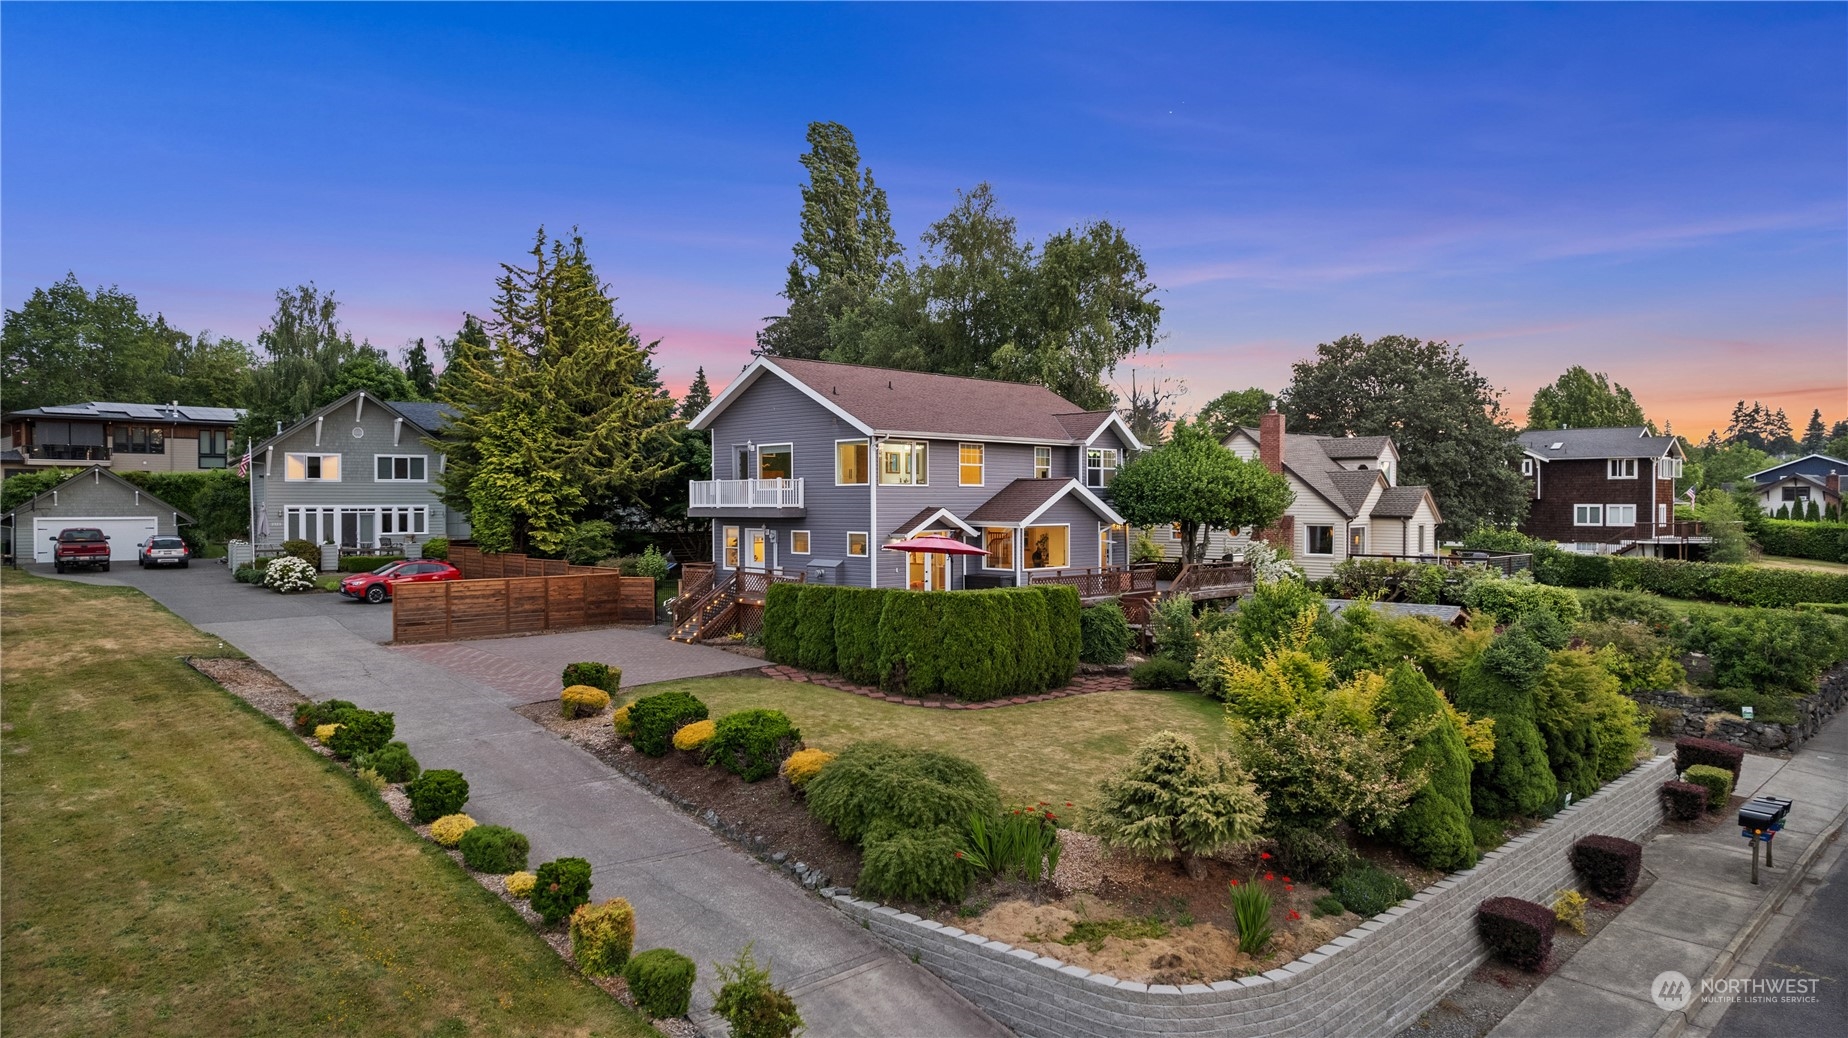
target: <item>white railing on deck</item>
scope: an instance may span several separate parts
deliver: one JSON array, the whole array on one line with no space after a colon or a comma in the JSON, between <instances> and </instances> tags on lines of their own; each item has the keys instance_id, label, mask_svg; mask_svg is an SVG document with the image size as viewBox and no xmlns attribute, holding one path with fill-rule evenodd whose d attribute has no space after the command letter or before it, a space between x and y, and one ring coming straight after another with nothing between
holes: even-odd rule
<instances>
[{"instance_id":1,"label":"white railing on deck","mask_svg":"<svg viewBox=\"0 0 1848 1038\"><path fill-rule=\"evenodd\" d=\"M792 508L803 508L803 479L742 479L695 481L689 481L689 507Z\"/></svg>"}]
</instances>

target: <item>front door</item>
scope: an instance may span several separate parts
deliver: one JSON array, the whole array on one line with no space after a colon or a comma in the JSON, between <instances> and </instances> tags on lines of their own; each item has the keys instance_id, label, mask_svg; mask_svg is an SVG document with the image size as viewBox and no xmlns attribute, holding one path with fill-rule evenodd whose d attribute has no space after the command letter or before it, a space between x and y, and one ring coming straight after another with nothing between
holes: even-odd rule
<instances>
[{"instance_id":1,"label":"front door","mask_svg":"<svg viewBox=\"0 0 1848 1038\"><path fill-rule=\"evenodd\" d=\"M913 552L908 554L907 571L907 586L914 590L950 590L949 559L948 554ZM948 531L926 531L916 536L949 536Z\"/></svg>"},{"instance_id":2,"label":"front door","mask_svg":"<svg viewBox=\"0 0 1848 1038\"><path fill-rule=\"evenodd\" d=\"M762 529L747 530L744 559L744 568L754 571L763 571L766 567L766 532Z\"/></svg>"}]
</instances>

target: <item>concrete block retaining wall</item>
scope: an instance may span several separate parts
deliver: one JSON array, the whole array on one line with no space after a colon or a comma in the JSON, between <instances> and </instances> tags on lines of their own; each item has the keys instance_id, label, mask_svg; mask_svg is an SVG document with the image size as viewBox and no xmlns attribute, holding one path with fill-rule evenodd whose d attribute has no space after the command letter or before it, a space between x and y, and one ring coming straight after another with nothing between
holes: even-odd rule
<instances>
[{"instance_id":1,"label":"concrete block retaining wall","mask_svg":"<svg viewBox=\"0 0 1848 1038\"><path fill-rule=\"evenodd\" d=\"M1003 1024L1023 1036L1107 1038L1118 1036L1255 1035L1303 1038L1389 1034L1407 1025L1488 956L1475 933L1475 908L1488 897L1512 896L1550 903L1554 891L1577 883L1567 855L1573 842L1593 832L1638 839L1661 821L1658 786L1675 777L1672 756L1648 761L1519 838L1484 856L1476 867L1453 874L1317 950L1260 977L1181 987L1120 981L879 904L854 899L848 890L823 891L839 908L888 943L909 954Z\"/></svg>"}]
</instances>

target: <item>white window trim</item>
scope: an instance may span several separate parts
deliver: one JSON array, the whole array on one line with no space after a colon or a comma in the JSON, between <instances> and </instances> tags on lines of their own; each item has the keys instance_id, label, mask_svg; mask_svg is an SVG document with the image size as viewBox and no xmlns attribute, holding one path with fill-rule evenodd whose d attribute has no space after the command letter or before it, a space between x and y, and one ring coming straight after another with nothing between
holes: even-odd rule
<instances>
[{"instance_id":1,"label":"white window trim","mask_svg":"<svg viewBox=\"0 0 1848 1038\"><path fill-rule=\"evenodd\" d=\"M772 448L788 448L788 453L790 457L790 474L789 479L795 479L795 454L793 442L778 442L780 443L757 444L753 453L756 468L756 472L753 478L761 479L772 478L785 478L783 477L766 477L762 475L763 454L773 452Z\"/></svg>"},{"instance_id":2,"label":"white window trim","mask_svg":"<svg viewBox=\"0 0 1848 1038\"><path fill-rule=\"evenodd\" d=\"M1637 480L1640 467L1635 458L1612 458L1607 460L1607 479L1614 480ZM1619 474L1623 468L1628 468L1629 474L1625 475Z\"/></svg>"},{"instance_id":3,"label":"white window trim","mask_svg":"<svg viewBox=\"0 0 1848 1038\"><path fill-rule=\"evenodd\" d=\"M1052 472L1052 447L1044 445L1035 445L1033 449L1033 468L1034 478L1051 478ZM1044 452L1045 462L1043 476L1040 463L1041 452Z\"/></svg>"},{"instance_id":4,"label":"white window trim","mask_svg":"<svg viewBox=\"0 0 1848 1038\"><path fill-rule=\"evenodd\" d=\"M834 466L836 487L854 487L870 485L874 476L872 469L876 463L876 453L867 439L863 437L835 439ZM857 444L867 447L867 462L865 469L868 477L867 481L854 483L842 482L839 446L843 444Z\"/></svg>"},{"instance_id":5,"label":"white window trim","mask_svg":"<svg viewBox=\"0 0 1848 1038\"><path fill-rule=\"evenodd\" d=\"M928 468L930 451L929 441L920 439L891 439L879 441L876 448L869 453L873 471L872 476L875 481L884 486L929 486ZM878 453L878 448L905 445L923 448L923 472L914 474L921 476L918 480L908 483L888 483L883 480L883 465Z\"/></svg>"},{"instance_id":6,"label":"white window trim","mask_svg":"<svg viewBox=\"0 0 1848 1038\"><path fill-rule=\"evenodd\" d=\"M957 464L958 468L958 485L964 487L985 487L986 454L985 449L985 444L977 443L959 442L957 446L958 454ZM980 481L973 483L963 481L963 470L965 463L962 457L963 449L974 447L980 454L980 461L976 462L980 475Z\"/></svg>"},{"instance_id":7,"label":"white window trim","mask_svg":"<svg viewBox=\"0 0 1848 1038\"><path fill-rule=\"evenodd\" d=\"M980 528L982 541L985 552L982 558L981 568L986 571L997 572L1012 572L1016 569L1011 561L1019 555L1019 529L1008 526L985 526ZM990 565L987 550L987 532L992 529L1008 531L1010 560L1008 564L1000 566Z\"/></svg>"},{"instance_id":8,"label":"white window trim","mask_svg":"<svg viewBox=\"0 0 1848 1038\"><path fill-rule=\"evenodd\" d=\"M344 465L341 454L335 453L303 452L286 452L285 457L285 482L340 482L344 474ZM336 458L336 476L330 479L324 476L318 477L310 477L306 475L306 460L311 457L322 459L322 468L325 472L325 458ZM301 459L304 473L300 478L289 475L290 462L294 459Z\"/></svg>"},{"instance_id":9,"label":"white window trim","mask_svg":"<svg viewBox=\"0 0 1848 1038\"><path fill-rule=\"evenodd\" d=\"M810 530L791 530L790 551L791 555L808 555L812 553L809 548L797 550L795 538L799 535L812 547L812 535Z\"/></svg>"},{"instance_id":10,"label":"white window trim","mask_svg":"<svg viewBox=\"0 0 1848 1038\"><path fill-rule=\"evenodd\" d=\"M1109 483L1101 481L1103 469L1101 465L1102 455L1110 455L1111 464L1108 468L1113 475L1120 470L1122 461L1120 453L1116 448L1092 448L1086 448L1082 458L1083 470L1082 486L1093 489L1102 489L1107 487ZM1098 471L1099 482L1091 482L1093 470L1089 463L1089 454L1093 451L1100 453L1100 467Z\"/></svg>"},{"instance_id":11,"label":"white window trim","mask_svg":"<svg viewBox=\"0 0 1848 1038\"><path fill-rule=\"evenodd\" d=\"M726 554L728 546L728 533L736 538L736 547L740 564L742 561L743 545L742 528L737 526L721 526L720 531L718 568L736 571L740 565L726 562Z\"/></svg>"},{"instance_id":12,"label":"white window trim","mask_svg":"<svg viewBox=\"0 0 1848 1038\"><path fill-rule=\"evenodd\" d=\"M1583 527L1600 527L1604 526L1603 517L1603 506L1599 504L1574 504L1574 526ZM1596 509L1596 514L1591 522L1580 521L1581 512L1585 509Z\"/></svg>"},{"instance_id":13,"label":"white window trim","mask_svg":"<svg viewBox=\"0 0 1848 1038\"><path fill-rule=\"evenodd\" d=\"M847 531L845 544L847 557L852 558L869 558L871 549L870 540L870 534L864 531ZM856 553L853 549L853 540L855 536L861 537L865 546L865 550Z\"/></svg>"},{"instance_id":14,"label":"white window trim","mask_svg":"<svg viewBox=\"0 0 1848 1038\"><path fill-rule=\"evenodd\" d=\"M405 483L428 483L429 467L428 456L420 454L374 454L372 470L374 482ZM394 460L399 458L423 460L424 478L409 478L399 479L395 477L379 478L377 474L379 460L388 458Z\"/></svg>"},{"instance_id":15,"label":"white window trim","mask_svg":"<svg viewBox=\"0 0 1848 1038\"><path fill-rule=\"evenodd\" d=\"M1636 515L1637 505L1629 503L1620 503L1616 504L1605 504L1604 509L1605 525L1609 527L1623 527L1636 525ZM1630 522L1618 522L1613 519L1612 513L1613 509L1629 509Z\"/></svg>"},{"instance_id":16,"label":"white window trim","mask_svg":"<svg viewBox=\"0 0 1848 1038\"><path fill-rule=\"evenodd\" d=\"M1304 532L1304 557L1333 558L1339 554L1337 550L1343 542L1336 536L1336 526L1332 524L1305 524L1303 528ZM1329 543L1331 550L1327 553L1310 551L1310 531L1316 528L1324 528L1330 531Z\"/></svg>"},{"instance_id":17,"label":"white window trim","mask_svg":"<svg viewBox=\"0 0 1848 1038\"><path fill-rule=\"evenodd\" d=\"M1070 523L1034 523L1031 527L1023 525L1019 531L1017 556L1021 569L1028 571L1041 571L1074 568L1071 561L1072 547ZM1063 528L1066 532L1065 543L1067 555L1064 564L1035 567L1027 564L1025 548L1026 534L1029 529L1050 529L1052 528Z\"/></svg>"},{"instance_id":18,"label":"white window trim","mask_svg":"<svg viewBox=\"0 0 1848 1038\"><path fill-rule=\"evenodd\" d=\"M1521 472L1523 476L1533 476L1535 463L1533 458L1523 458L1521 462Z\"/></svg>"}]
</instances>

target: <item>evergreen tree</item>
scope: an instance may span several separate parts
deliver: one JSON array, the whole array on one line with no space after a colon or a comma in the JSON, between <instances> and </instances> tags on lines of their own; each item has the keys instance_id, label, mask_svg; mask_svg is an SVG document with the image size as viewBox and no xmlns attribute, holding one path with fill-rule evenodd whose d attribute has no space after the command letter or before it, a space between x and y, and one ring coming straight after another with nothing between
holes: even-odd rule
<instances>
[{"instance_id":1,"label":"evergreen tree","mask_svg":"<svg viewBox=\"0 0 1848 1038\"><path fill-rule=\"evenodd\" d=\"M470 373L482 370L488 365L492 344L481 319L465 313L463 325L453 340L437 340L445 361L444 371L436 380L435 399L455 405L462 406L476 402L478 388Z\"/></svg>"},{"instance_id":2,"label":"evergreen tree","mask_svg":"<svg viewBox=\"0 0 1848 1038\"><path fill-rule=\"evenodd\" d=\"M696 374L680 404L679 415L683 421L690 421L711 404L713 395L702 365L696 370Z\"/></svg>"},{"instance_id":3,"label":"evergreen tree","mask_svg":"<svg viewBox=\"0 0 1848 1038\"><path fill-rule=\"evenodd\" d=\"M1828 435L1828 439L1832 441L1848 437L1848 417L1834 423Z\"/></svg>"},{"instance_id":4,"label":"evergreen tree","mask_svg":"<svg viewBox=\"0 0 1848 1038\"><path fill-rule=\"evenodd\" d=\"M1533 430L1549 429L1647 426L1653 434L1654 426L1646 418L1641 407L1627 388L1611 382L1604 372L1593 373L1581 366L1573 365L1552 384L1543 387L1536 392L1529 410L1527 428Z\"/></svg>"},{"instance_id":5,"label":"evergreen tree","mask_svg":"<svg viewBox=\"0 0 1848 1038\"><path fill-rule=\"evenodd\" d=\"M829 349L829 321L864 301L880 286L900 248L893 233L885 192L877 186L870 171L862 167L860 154L850 129L835 122L816 122L809 125L807 137L811 150L800 159L809 176L809 184L802 188L801 230L782 295L790 303L784 315L770 319L758 336L759 348L772 356L819 358Z\"/></svg>"},{"instance_id":6,"label":"evergreen tree","mask_svg":"<svg viewBox=\"0 0 1848 1038\"><path fill-rule=\"evenodd\" d=\"M436 387L437 377L423 338L419 336L407 350L404 371L411 384L415 395L404 399L431 400L436 398Z\"/></svg>"},{"instance_id":7,"label":"evergreen tree","mask_svg":"<svg viewBox=\"0 0 1848 1038\"><path fill-rule=\"evenodd\" d=\"M1390 673L1377 705L1388 729L1416 739L1404 765L1404 773L1424 772L1429 780L1391 824L1394 839L1424 865L1445 871L1469 867L1477 857L1469 821L1473 811L1470 793L1472 762L1462 734L1452 719L1435 687L1410 662L1402 662Z\"/></svg>"},{"instance_id":8,"label":"evergreen tree","mask_svg":"<svg viewBox=\"0 0 1848 1038\"><path fill-rule=\"evenodd\" d=\"M548 240L543 228L537 234L528 268L504 263L486 349L460 335L451 360L457 375L446 388L463 413L442 446L449 459L442 486L446 502L471 510L476 539L491 550L531 551L554 555L561 551L572 524L588 503L627 498L674 471L674 402L653 388L652 344L644 345L618 313L605 285L598 279L575 230L569 240Z\"/></svg>"},{"instance_id":9,"label":"evergreen tree","mask_svg":"<svg viewBox=\"0 0 1848 1038\"><path fill-rule=\"evenodd\" d=\"M1801 447L1804 453L1809 454L1820 453L1829 441L1820 409L1815 409L1806 427L1801 443Z\"/></svg>"},{"instance_id":10,"label":"evergreen tree","mask_svg":"<svg viewBox=\"0 0 1848 1038\"><path fill-rule=\"evenodd\" d=\"M418 399L412 380L381 351L367 346L361 348L357 355L341 364L331 382L323 386L316 394L313 407L319 408L357 390L364 390L374 399L388 401Z\"/></svg>"}]
</instances>

